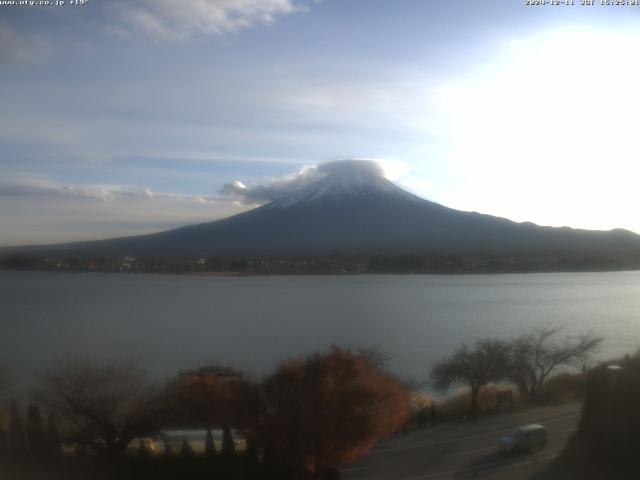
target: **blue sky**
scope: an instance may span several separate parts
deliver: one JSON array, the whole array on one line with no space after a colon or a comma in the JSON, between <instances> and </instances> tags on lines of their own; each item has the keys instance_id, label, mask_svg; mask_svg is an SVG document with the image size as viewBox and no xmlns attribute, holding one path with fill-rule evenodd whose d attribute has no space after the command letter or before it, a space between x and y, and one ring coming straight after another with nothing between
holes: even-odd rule
<instances>
[{"instance_id":1,"label":"blue sky","mask_svg":"<svg viewBox=\"0 0 640 480\"><path fill-rule=\"evenodd\" d=\"M0 245L49 242L144 233L223 217L252 207L219 193L222 186L237 179L246 184L282 183L306 166L347 158L379 158L390 178L417 194L449 206L544 224L604 229L619 227L640 231L634 205L638 204L636 114L640 106L640 24L640 7L620 6L524 6L524 1L292 0L90 0L85 6L0 6L0 222Z\"/></svg>"}]
</instances>

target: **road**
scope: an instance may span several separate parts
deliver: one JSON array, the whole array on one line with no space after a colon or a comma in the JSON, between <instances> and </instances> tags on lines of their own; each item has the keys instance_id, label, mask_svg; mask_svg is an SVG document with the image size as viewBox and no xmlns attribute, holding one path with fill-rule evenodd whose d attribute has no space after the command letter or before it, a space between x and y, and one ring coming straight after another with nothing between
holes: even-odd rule
<instances>
[{"instance_id":1,"label":"road","mask_svg":"<svg viewBox=\"0 0 640 480\"><path fill-rule=\"evenodd\" d=\"M490 480L512 480L525 479L543 469L562 449L577 426L581 405L577 403L559 406L539 407L513 413L508 412L487 417L476 422L462 421L447 423L383 441L365 456L341 471L343 480L436 480L478 478ZM504 454L497 451L498 439L515 428L530 423L538 423L548 428L549 440L547 447L533 454Z\"/></svg>"}]
</instances>

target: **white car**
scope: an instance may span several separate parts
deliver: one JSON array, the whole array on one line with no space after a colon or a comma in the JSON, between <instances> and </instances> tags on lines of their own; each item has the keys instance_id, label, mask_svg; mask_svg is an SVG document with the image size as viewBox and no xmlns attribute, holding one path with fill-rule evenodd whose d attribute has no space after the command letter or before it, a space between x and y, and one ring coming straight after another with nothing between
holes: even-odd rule
<instances>
[{"instance_id":1,"label":"white car","mask_svg":"<svg viewBox=\"0 0 640 480\"><path fill-rule=\"evenodd\" d=\"M532 424L520 427L507 435L499 439L499 447L501 451L505 452L524 451L531 452L544 447L548 443L547 430L542 425L536 424Z\"/></svg>"}]
</instances>

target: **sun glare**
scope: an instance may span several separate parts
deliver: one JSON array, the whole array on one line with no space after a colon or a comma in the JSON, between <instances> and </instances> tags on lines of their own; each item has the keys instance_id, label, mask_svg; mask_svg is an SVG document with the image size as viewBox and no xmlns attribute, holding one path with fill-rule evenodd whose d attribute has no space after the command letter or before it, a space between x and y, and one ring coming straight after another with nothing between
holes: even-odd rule
<instances>
[{"instance_id":1,"label":"sun glare","mask_svg":"<svg viewBox=\"0 0 640 480\"><path fill-rule=\"evenodd\" d=\"M384 176L388 179L394 181L399 179L406 175L409 170L407 163L403 161L395 159L374 159L382 168L384 172Z\"/></svg>"},{"instance_id":2,"label":"sun glare","mask_svg":"<svg viewBox=\"0 0 640 480\"><path fill-rule=\"evenodd\" d=\"M460 166L460 173L472 187L468 190L465 207L484 202L484 210L521 220L529 219L552 225L570 224L587 228L609 228L629 224L639 195L636 186L640 148L637 138L637 116L640 110L640 58L637 54L640 33L589 29L576 27L515 40L507 45L493 64L484 67L480 74L444 87L439 94L449 110L448 130L454 132L453 163ZM634 230L640 231L640 222Z\"/></svg>"}]
</instances>

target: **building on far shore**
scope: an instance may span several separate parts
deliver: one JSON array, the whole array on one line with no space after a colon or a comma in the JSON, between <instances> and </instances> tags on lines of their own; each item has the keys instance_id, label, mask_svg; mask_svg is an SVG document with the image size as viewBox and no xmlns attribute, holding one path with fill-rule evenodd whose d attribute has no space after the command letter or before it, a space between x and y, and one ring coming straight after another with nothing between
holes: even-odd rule
<instances>
[{"instance_id":1,"label":"building on far shore","mask_svg":"<svg viewBox=\"0 0 640 480\"><path fill-rule=\"evenodd\" d=\"M181 381L188 383L203 383L226 382L243 380L245 376L243 371L234 369L233 367L226 365L213 364L202 366L194 370L183 370L179 372L179 377Z\"/></svg>"}]
</instances>

